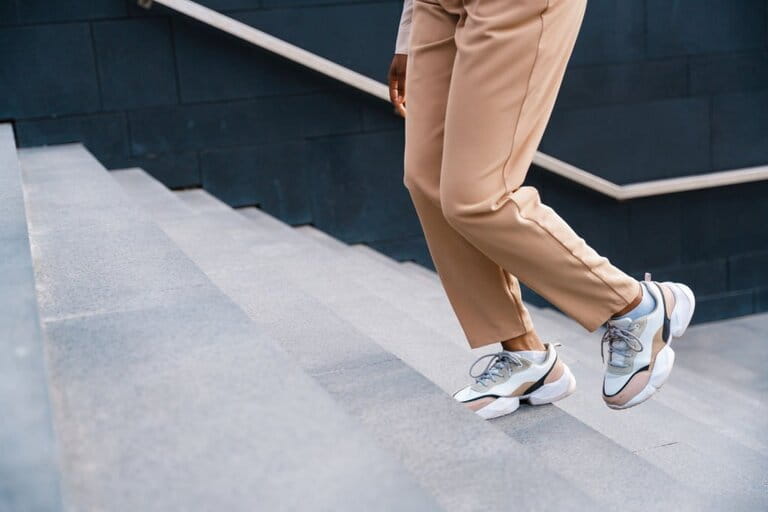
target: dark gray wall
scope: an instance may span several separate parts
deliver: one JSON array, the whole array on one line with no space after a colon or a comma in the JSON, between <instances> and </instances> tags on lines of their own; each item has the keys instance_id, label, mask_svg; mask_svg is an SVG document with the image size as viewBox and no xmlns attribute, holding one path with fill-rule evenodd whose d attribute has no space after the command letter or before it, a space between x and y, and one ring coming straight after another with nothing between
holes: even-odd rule
<instances>
[{"instance_id":1,"label":"dark gray wall","mask_svg":"<svg viewBox=\"0 0 768 512\"><path fill-rule=\"evenodd\" d=\"M232 205L257 205L291 223L311 223L347 241L368 243L394 256L430 263L419 226L402 181L403 125L387 105L158 6L147 12L126 0L0 0L0 118L14 121L21 146L82 141L109 167L142 166L171 187L203 186ZM590 0L584 24L541 150L620 183L768 164L768 0ZM696 320L714 319L768 309L768 182L618 203L534 168L529 180L541 188L543 199L557 209L584 238L616 263L636 274L651 269L659 279L682 279L692 283L701 300ZM391 56L401 1L315 0L209 0L201 2L382 81Z\"/></svg>"},{"instance_id":2,"label":"dark gray wall","mask_svg":"<svg viewBox=\"0 0 768 512\"><path fill-rule=\"evenodd\" d=\"M766 164L768 156L768 3L764 0L590 0L585 20L555 112L541 149L618 183L624 183Z\"/></svg>"}]
</instances>

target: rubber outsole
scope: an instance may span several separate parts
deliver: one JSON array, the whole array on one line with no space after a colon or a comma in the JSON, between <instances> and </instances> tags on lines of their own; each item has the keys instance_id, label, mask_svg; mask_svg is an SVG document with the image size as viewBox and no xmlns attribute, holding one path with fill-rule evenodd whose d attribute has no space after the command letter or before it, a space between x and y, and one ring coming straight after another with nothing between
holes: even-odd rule
<instances>
[{"instance_id":1,"label":"rubber outsole","mask_svg":"<svg viewBox=\"0 0 768 512\"><path fill-rule=\"evenodd\" d=\"M500 397L476 412L476 414L485 419L493 419L513 413L519 408L521 401L525 401L532 405L542 405L554 402L565 398L574 392L576 387L576 380L569 368L565 365L563 374L558 380L544 385L529 395L525 395L518 397Z\"/></svg>"},{"instance_id":2,"label":"rubber outsole","mask_svg":"<svg viewBox=\"0 0 768 512\"><path fill-rule=\"evenodd\" d=\"M628 409L644 402L653 396L661 388L668 378L674 364L675 354L671 347L667 344L657 355L649 382L646 385L641 391L625 404L617 405L606 403L609 408L616 410Z\"/></svg>"},{"instance_id":3,"label":"rubber outsole","mask_svg":"<svg viewBox=\"0 0 768 512\"><path fill-rule=\"evenodd\" d=\"M573 393L576 387L576 381L568 366L564 364L564 371L562 376L556 381L545 385L529 395L522 396L520 400L525 400L532 405L542 405L554 402L565 398Z\"/></svg>"}]
</instances>

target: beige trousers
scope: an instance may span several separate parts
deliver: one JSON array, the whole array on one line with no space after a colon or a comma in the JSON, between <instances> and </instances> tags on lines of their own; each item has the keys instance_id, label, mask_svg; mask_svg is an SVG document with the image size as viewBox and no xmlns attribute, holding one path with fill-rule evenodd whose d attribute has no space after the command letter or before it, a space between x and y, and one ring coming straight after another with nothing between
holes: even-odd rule
<instances>
[{"instance_id":1,"label":"beige trousers","mask_svg":"<svg viewBox=\"0 0 768 512\"><path fill-rule=\"evenodd\" d=\"M522 335L533 330L531 319L521 300L519 279L592 332L614 314L627 306L638 294L639 284L589 247L552 209L542 204L535 188L522 185L549 118L585 12L586 0L415 0L406 81L407 116L404 182L416 208L434 264L454 310L473 348Z\"/></svg>"}]
</instances>

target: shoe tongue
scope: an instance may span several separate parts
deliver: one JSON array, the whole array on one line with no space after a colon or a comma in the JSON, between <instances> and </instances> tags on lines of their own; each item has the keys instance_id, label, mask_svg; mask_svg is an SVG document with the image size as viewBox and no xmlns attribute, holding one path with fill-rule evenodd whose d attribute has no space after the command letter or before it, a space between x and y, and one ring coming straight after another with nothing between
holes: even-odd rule
<instances>
[{"instance_id":1,"label":"shoe tongue","mask_svg":"<svg viewBox=\"0 0 768 512\"><path fill-rule=\"evenodd\" d=\"M629 316L611 320L609 324L623 330L628 330L633 321ZM622 354L614 351L609 358L609 366L623 367L625 363L626 357ZM623 351L629 349L628 344L624 341L616 341L613 345L614 350Z\"/></svg>"},{"instance_id":2,"label":"shoe tongue","mask_svg":"<svg viewBox=\"0 0 768 512\"><path fill-rule=\"evenodd\" d=\"M628 330L632 323L632 318L627 316L616 319L613 319L609 321L610 324L624 330Z\"/></svg>"},{"instance_id":3,"label":"shoe tongue","mask_svg":"<svg viewBox=\"0 0 768 512\"><path fill-rule=\"evenodd\" d=\"M513 351L515 352L505 350L506 353L511 354L517 357L522 360L532 364L542 364L546 359L547 355L547 351Z\"/></svg>"}]
</instances>

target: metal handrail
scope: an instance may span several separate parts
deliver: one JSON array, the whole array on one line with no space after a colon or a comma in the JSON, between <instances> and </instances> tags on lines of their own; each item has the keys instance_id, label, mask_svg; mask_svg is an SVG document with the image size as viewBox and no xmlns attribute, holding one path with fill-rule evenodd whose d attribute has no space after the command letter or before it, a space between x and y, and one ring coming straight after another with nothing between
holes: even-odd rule
<instances>
[{"instance_id":1,"label":"metal handrail","mask_svg":"<svg viewBox=\"0 0 768 512\"><path fill-rule=\"evenodd\" d=\"M389 101L389 86L255 28L190 0L138 0L139 5L150 9L153 3L157 3L262 48L385 101ZM625 200L757 181L768 180L768 165L740 169L712 172L690 176L656 180L619 185L559 159L537 151L532 162L539 167L602 194L618 200Z\"/></svg>"}]
</instances>

